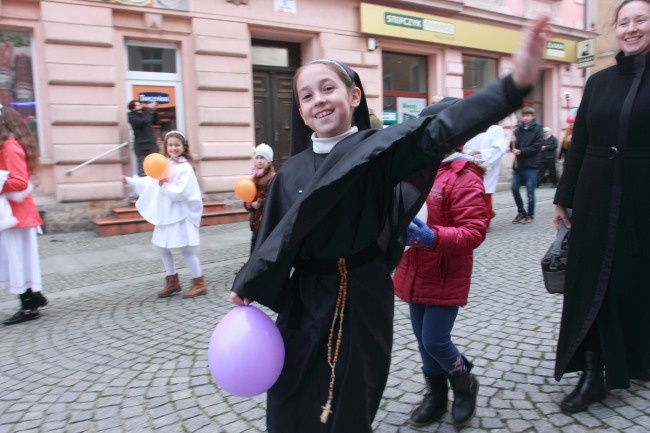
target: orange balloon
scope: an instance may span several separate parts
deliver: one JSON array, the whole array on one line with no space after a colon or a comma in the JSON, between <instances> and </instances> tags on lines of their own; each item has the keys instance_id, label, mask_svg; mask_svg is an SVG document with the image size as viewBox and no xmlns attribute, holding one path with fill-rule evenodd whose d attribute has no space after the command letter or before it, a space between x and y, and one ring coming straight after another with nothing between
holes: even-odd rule
<instances>
[{"instance_id":1,"label":"orange balloon","mask_svg":"<svg viewBox=\"0 0 650 433\"><path fill-rule=\"evenodd\" d=\"M153 153L146 156L143 162L143 168L145 172L149 177L160 180L167 176L168 162L165 156L161 154L157 153Z\"/></svg>"},{"instance_id":2,"label":"orange balloon","mask_svg":"<svg viewBox=\"0 0 650 433\"><path fill-rule=\"evenodd\" d=\"M238 198L245 202L249 203L254 201L257 195L257 191L256 187L254 183L251 179L245 178L239 178L235 184L234 191Z\"/></svg>"}]
</instances>

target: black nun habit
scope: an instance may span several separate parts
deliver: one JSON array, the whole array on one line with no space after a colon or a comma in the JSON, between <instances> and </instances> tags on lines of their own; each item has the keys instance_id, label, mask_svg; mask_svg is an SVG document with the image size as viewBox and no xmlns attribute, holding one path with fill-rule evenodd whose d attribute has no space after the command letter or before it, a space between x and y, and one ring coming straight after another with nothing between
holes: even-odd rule
<instances>
[{"instance_id":1,"label":"black nun habit","mask_svg":"<svg viewBox=\"0 0 650 433\"><path fill-rule=\"evenodd\" d=\"M399 261L404 247L403 234L429 193L438 166L448 152L521 106L523 97L515 88L511 78L506 77L467 99L453 104L443 103L431 114L380 130L370 129L365 94L353 116L359 131L339 141L327 155L314 154L309 130L297 116L292 126L292 149L296 152L277 173L270 187L256 246L249 260L234 279L233 290L278 312L277 325L283 337L286 353L284 369L267 396L267 425L269 433L340 432L371 433L373 420L379 406L389 371L392 340L394 297L390 273ZM337 352L332 396L327 393L332 383L332 370L327 362ZM360 89L362 84L356 73L338 62ZM337 340L339 322L342 326L341 338ZM336 305L342 298L343 306L337 310ZM338 268L343 258L344 270ZM329 400L332 406L323 410ZM325 423L320 422L326 412Z\"/></svg>"}]
</instances>

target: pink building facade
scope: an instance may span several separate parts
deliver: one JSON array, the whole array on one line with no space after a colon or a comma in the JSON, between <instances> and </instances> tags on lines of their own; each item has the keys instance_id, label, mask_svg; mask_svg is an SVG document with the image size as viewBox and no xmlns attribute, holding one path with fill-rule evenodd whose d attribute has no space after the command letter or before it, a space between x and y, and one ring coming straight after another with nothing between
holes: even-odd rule
<instances>
[{"instance_id":1,"label":"pink building facade","mask_svg":"<svg viewBox=\"0 0 650 433\"><path fill-rule=\"evenodd\" d=\"M161 121L156 130L160 138L170 129L183 129L191 145L202 189L207 194L230 196L236 179L250 174L252 147L264 141L275 149L277 166L288 158L289 112L291 101L291 76L299 65L317 58L333 58L347 63L362 75L370 106L388 124L405 120L437 96L464 97L511 70L511 53L515 51L522 27L540 13L552 14L555 33L548 45L543 75L529 103L538 109L538 118L561 136L569 106L578 106L584 82L583 71L576 66L576 43L595 37L584 29L585 0L425 0L421 1L279 0L0 0L0 103L17 107L30 123L39 140L43 169L37 190L59 202L86 202L116 200L125 196L120 178L133 173L133 153L126 148L111 150L131 140L126 107L129 100L158 101ZM99 154L104 156L84 167L74 168Z\"/></svg>"}]
</instances>

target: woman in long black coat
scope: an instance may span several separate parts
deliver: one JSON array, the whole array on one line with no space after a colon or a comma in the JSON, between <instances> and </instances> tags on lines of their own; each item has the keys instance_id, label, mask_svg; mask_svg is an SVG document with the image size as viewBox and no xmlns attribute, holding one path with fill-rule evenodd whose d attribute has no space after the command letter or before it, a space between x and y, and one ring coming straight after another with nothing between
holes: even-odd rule
<instances>
[{"instance_id":1,"label":"woman in long black coat","mask_svg":"<svg viewBox=\"0 0 650 433\"><path fill-rule=\"evenodd\" d=\"M645 379L650 365L650 292L646 275L650 262L650 232L646 225L650 212L648 189L650 182L650 26L650 0L624 0L616 12L616 34L622 51L616 57L617 64L591 76L587 82L574 125L572 141L565 168L555 196L555 224L560 218L569 223L565 208L573 208L563 311L556 358L555 377L558 381L566 372L583 371L577 386L560 404L564 412L578 412L587 408L591 402L602 400L608 389L624 389L629 387L631 379Z\"/></svg>"}]
</instances>

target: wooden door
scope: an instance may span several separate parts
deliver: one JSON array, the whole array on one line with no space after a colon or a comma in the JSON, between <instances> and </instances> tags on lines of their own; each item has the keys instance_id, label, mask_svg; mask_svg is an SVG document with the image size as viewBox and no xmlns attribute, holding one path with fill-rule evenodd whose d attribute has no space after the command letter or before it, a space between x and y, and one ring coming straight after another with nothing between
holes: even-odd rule
<instances>
[{"instance_id":1,"label":"wooden door","mask_svg":"<svg viewBox=\"0 0 650 433\"><path fill-rule=\"evenodd\" d=\"M290 142L291 110L293 93L292 88L293 71L264 69L255 68L253 72L255 129L255 145L266 143L270 145L274 152L274 165L277 171L290 156Z\"/></svg>"}]
</instances>

